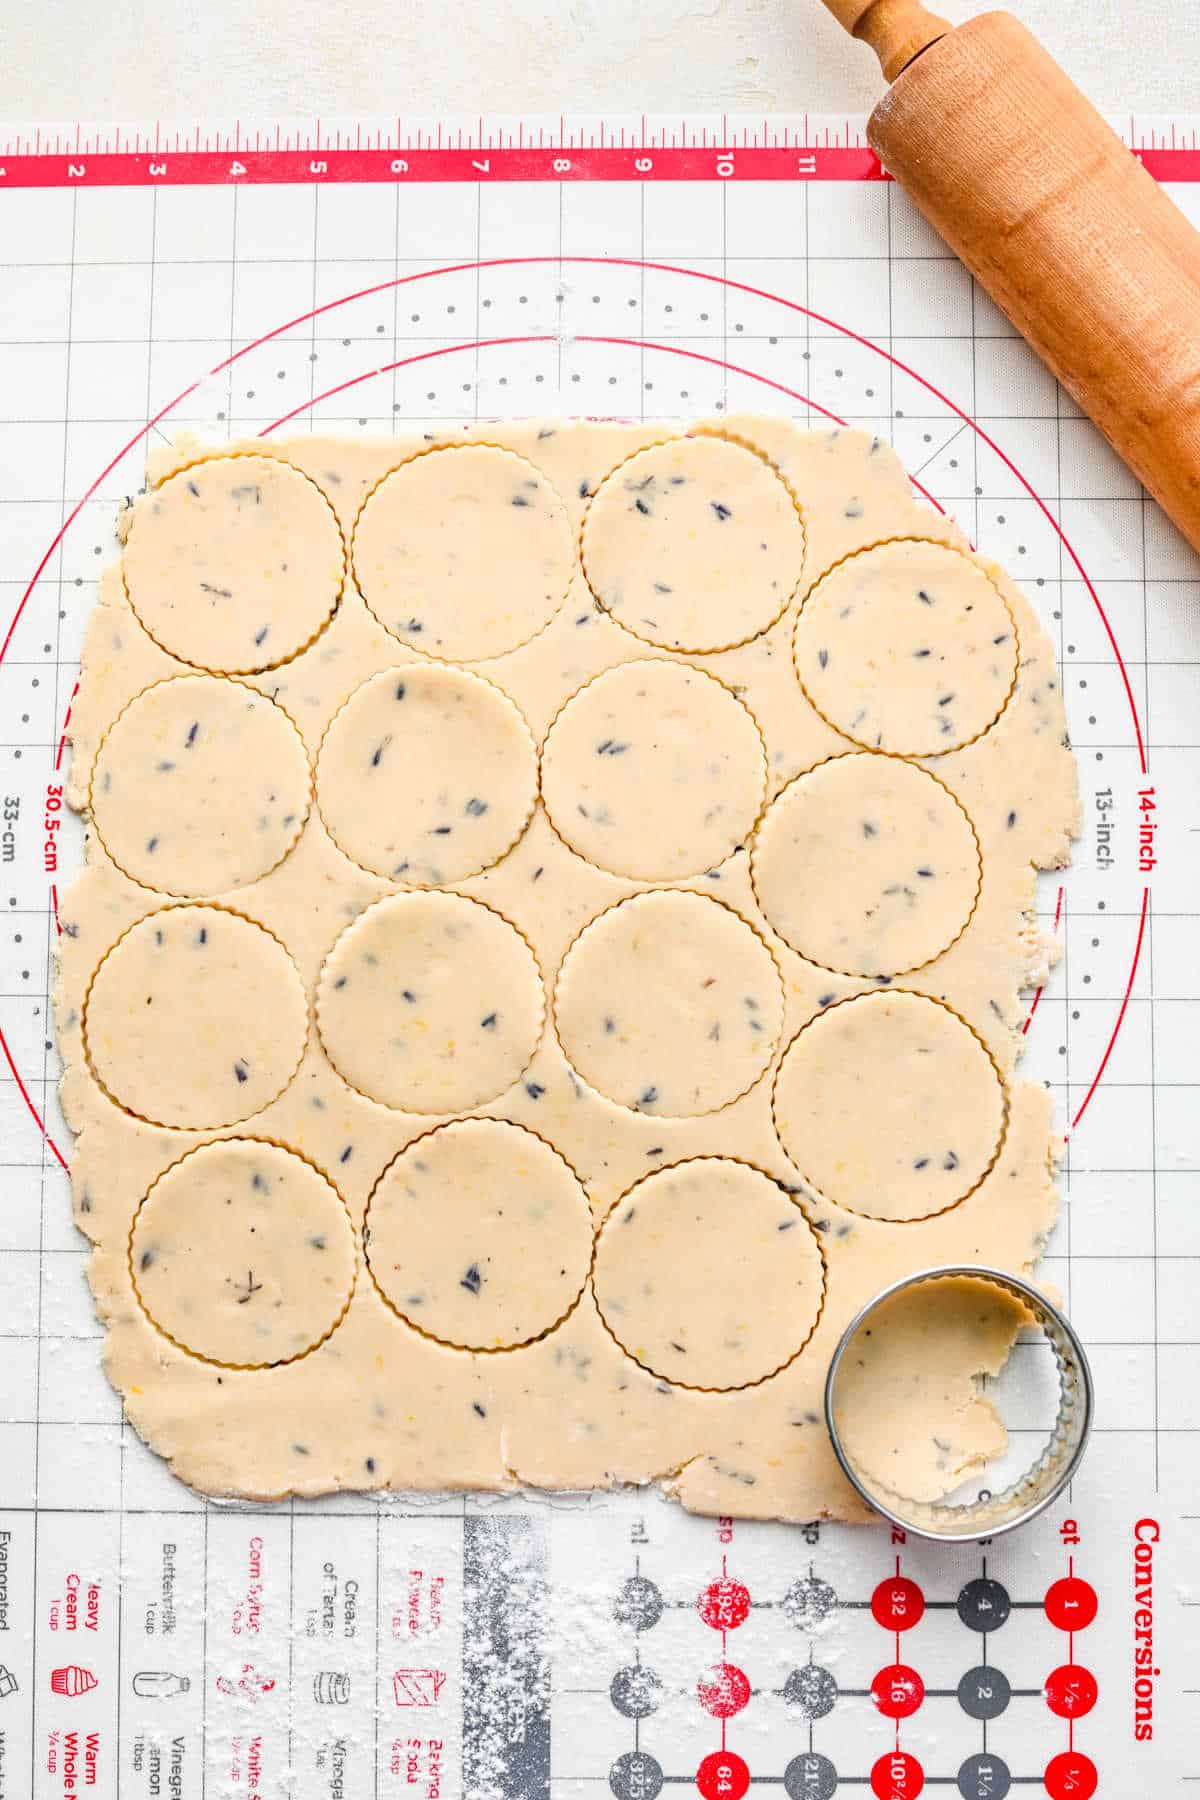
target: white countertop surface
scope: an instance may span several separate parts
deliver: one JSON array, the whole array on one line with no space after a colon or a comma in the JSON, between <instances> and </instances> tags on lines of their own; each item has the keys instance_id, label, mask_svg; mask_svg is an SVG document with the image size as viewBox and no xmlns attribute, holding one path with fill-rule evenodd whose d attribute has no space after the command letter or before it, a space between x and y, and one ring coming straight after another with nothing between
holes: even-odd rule
<instances>
[{"instance_id":1,"label":"white countertop surface","mask_svg":"<svg viewBox=\"0 0 1200 1800\"><path fill-rule=\"evenodd\" d=\"M453 0L222 0L111 0L99 15L80 0L44 0L8 9L0 84L0 116L24 122L192 120L234 116L251 125L312 116L644 110L651 112L771 111L868 111L883 89L874 55L850 41L816 0L662 0L653 8L634 0ZM1195 0L1012 0L1015 10L1102 109L1116 115L1200 109L1200 67L1195 46ZM957 23L983 8L966 0L944 0L938 9Z\"/></svg>"}]
</instances>

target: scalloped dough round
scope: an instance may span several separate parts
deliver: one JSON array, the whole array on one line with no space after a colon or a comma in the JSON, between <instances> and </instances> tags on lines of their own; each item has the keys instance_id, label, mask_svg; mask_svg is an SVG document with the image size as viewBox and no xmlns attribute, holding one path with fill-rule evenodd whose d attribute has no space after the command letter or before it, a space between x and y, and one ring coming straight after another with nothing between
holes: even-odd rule
<instances>
[{"instance_id":1,"label":"scalloped dough round","mask_svg":"<svg viewBox=\"0 0 1200 1800\"><path fill-rule=\"evenodd\" d=\"M719 680L697 669L659 659L622 664L601 674L568 701L550 729L542 754L542 797L553 826L574 851L599 868L640 880L668 881L706 871L727 858L752 830L766 791L766 766L761 736L750 711Z\"/></svg>"},{"instance_id":2,"label":"scalloped dough round","mask_svg":"<svg viewBox=\"0 0 1200 1800\"><path fill-rule=\"evenodd\" d=\"M713 900L686 892L648 892L619 903L588 925L574 942L561 966L555 1000L556 1025L563 1050L579 1074L603 1095L632 1110L668 1117L687 1117L718 1110L748 1090L770 1065L783 1024L783 995L775 960L757 933L734 911Z\"/></svg>"},{"instance_id":3,"label":"scalloped dough round","mask_svg":"<svg viewBox=\"0 0 1200 1800\"><path fill-rule=\"evenodd\" d=\"M643 640L674 651L701 652L733 647L762 633L782 614L801 580L805 549L804 525L789 489L763 457L717 436L696 436L671 441L636 453L604 480L588 507L582 537L583 566L594 595L619 623Z\"/></svg>"},{"instance_id":4,"label":"scalloped dough round","mask_svg":"<svg viewBox=\"0 0 1200 1800\"><path fill-rule=\"evenodd\" d=\"M653 1172L623 1196L605 1222L597 1241L593 1280L597 1305L607 1327L627 1354L655 1375L682 1386L728 1390L758 1382L780 1370L803 1348L819 1320L824 1298L824 1267L816 1236L804 1213L780 1184L756 1169L730 1158L703 1158Z\"/></svg>"},{"instance_id":5,"label":"scalloped dough round","mask_svg":"<svg viewBox=\"0 0 1200 1800\"><path fill-rule=\"evenodd\" d=\"M977 1186L997 1156L1005 1127L1007 1096L994 1064L978 1038L954 1012L934 1000L904 991L860 996L827 1009L802 1029L782 1058L774 1089L774 1122L784 1150L808 1183L837 1205L877 1220L907 1221L925 1218L953 1207Z\"/></svg>"},{"instance_id":6,"label":"scalloped dough round","mask_svg":"<svg viewBox=\"0 0 1200 1800\"><path fill-rule=\"evenodd\" d=\"M371 1195L365 1227L366 1256L373 1276L389 1303L414 1326L448 1345L471 1350L511 1349L529 1342L553 1328L572 1307L586 1282L592 1249L592 1220L586 1193L562 1156L534 1133L492 1118L452 1122L409 1145L387 1167Z\"/></svg>"},{"instance_id":7,"label":"scalloped dough round","mask_svg":"<svg viewBox=\"0 0 1200 1800\"><path fill-rule=\"evenodd\" d=\"M357 1270L354 1232L345 1206L333 1185L302 1157L265 1140L232 1139L199 1147L165 1172L153 1185L135 1216L130 1243L130 1267L138 1298L152 1323L189 1353L231 1366L263 1368L292 1360L320 1343L335 1327L349 1302Z\"/></svg>"},{"instance_id":8,"label":"scalloped dough round","mask_svg":"<svg viewBox=\"0 0 1200 1800\"><path fill-rule=\"evenodd\" d=\"M367 499L355 525L352 553L355 579L371 611L394 637L420 651L456 660L487 659L515 648L542 630L562 604L575 569L574 547L563 501L547 477L523 457L501 448L472 445L436 450L410 460L384 478Z\"/></svg>"},{"instance_id":9,"label":"scalloped dough round","mask_svg":"<svg viewBox=\"0 0 1200 1800\"><path fill-rule=\"evenodd\" d=\"M135 924L107 953L95 974L86 1000L83 1029L87 1053L95 1074L113 1099L132 1114L155 1124L193 1129L218 1128L242 1122L262 1110L287 1087L304 1053L309 1009L303 982L286 948L263 927L221 907L184 904L152 913Z\"/></svg>"},{"instance_id":10,"label":"scalloped dough round","mask_svg":"<svg viewBox=\"0 0 1200 1800\"><path fill-rule=\"evenodd\" d=\"M502 858L526 828L537 794L537 751L532 735L519 709L498 686L468 671L436 663L386 670L365 681L346 701L329 726L318 757L317 794L322 817L338 846L359 865L405 885L437 887L477 874Z\"/></svg>"},{"instance_id":11,"label":"scalloped dough round","mask_svg":"<svg viewBox=\"0 0 1200 1800\"><path fill-rule=\"evenodd\" d=\"M965 811L946 786L920 767L888 756L860 753L832 758L792 781L772 803L760 825L752 855L753 883L763 914L786 943L810 961L836 972L864 976L899 975L930 962L958 938L970 917L979 890L980 864L976 837Z\"/></svg>"},{"instance_id":12,"label":"scalloped dough round","mask_svg":"<svg viewBox=\"0 0 1200 1800\"><path fill-rule=\"evenodd\" d=\"M250 884L276 867L296 842L310 807L311 773L303 741L286 713L269 698L242 683L204 674L162 681L138 695L118 717L100 747L91 777L90 804L95 826L110 857L131 879L158 891L188 898L222 893Z\"/></svg>"},{"instance_id":13,"label":"scalloped dough round","mask_svg":"<svg viewBox=\"0 0 1200 1800\"><path fill-rule=\"evenodd\" d=\"M317 992L317 1024L328 1059L349 1084L371 1099L400 1110L434 1114L469 1109L495 1099L517 1080L536 1050L544 1018L544 996L536 959L518 930L486 905L457 894L417 891L377 901L341 934L326 960Z\"/></svg>"},{"instance_id":14,"label":"scalloped dough round","mask_svg":"<svg viewBox=\"0 0 1200 1800\"><path fill-rule=\"evenodd\" d=\"M1004 710L1015 679L1019 651L1013 620L998 590L979 565L962 552L942 544L918 540L894 540L854 554L825 574L806 597L797 619L794 642L796 670L811 701L835 728L862 746L905 756L936 756L964 746L988 730Z\"/></svg>"},{"instance_id":15,"label":"scalloped dough round","mask_svg":"<svg viewBox=\"0 0 1200 1800\"><path fill-rule=\"evenodd\" d=\"M270 669L301 651L325 626L338 605L346 572L343 542L335 514L319 488L290 464L261 455L215 457L188 467L153 489L135 510L123 556L124 577L131 605L146 630L169 652L200 668L225 673L251 673Z\"/></svg>"}]
</instances>

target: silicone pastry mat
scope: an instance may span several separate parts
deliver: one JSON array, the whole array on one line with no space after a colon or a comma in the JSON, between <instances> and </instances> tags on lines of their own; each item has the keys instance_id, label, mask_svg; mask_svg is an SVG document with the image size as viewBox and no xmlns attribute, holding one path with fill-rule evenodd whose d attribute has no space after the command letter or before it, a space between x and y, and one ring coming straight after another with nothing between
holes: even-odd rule
<instances>
[{"instance_id":1,"label":"silicone pastry mat","mask_svg":"<svg viewBox=\"0 0 1200 1800\"><path fill-rule=\"evenodd\" d=\"M1003 1792L1018 1780L1063 1793L1171 1785L1197 1771L1186 1736L1194 1475L1195 1073L1192 1066L1196 563L842 125L795 121L527 123L485 143L472 128L233 140L20 135L0 161L6 269L0 299L4 391L5 795L4 1237L0 1792L43 1797L94 1777L93 1791L516 1794L653 1793L672 1780L714 1794L769 1781L789 1792ZM1042 888L1038 920L1063 948L1048 986L1027 996L1024 1074L1045 1081L1067 1141L1061 1220L1043 1263L1088 1342L1101 1395L1096 1437L1074 1494L1016 1543L938 1553L867 1530L700 1521L636 1491L555 1504L461 1496L428 1504L350 1496L237 1509L204 1503L144 1450L105 1380L61 1163L69 1153L46 1026L55 905L82 849L64 814L64 720L116 506L139 487L149 436L440 431L498 414L724 415L774 410L806 426L832 415L882 437L984 555L1011 569L1054 638L1083 785L1084 832L1067 878ZM1148 165L1195 212L1191 128L1137 133ZM1008 1411L1021 1449L1023 1385L1011 1379Z\"/></svg>"}]
</instances>

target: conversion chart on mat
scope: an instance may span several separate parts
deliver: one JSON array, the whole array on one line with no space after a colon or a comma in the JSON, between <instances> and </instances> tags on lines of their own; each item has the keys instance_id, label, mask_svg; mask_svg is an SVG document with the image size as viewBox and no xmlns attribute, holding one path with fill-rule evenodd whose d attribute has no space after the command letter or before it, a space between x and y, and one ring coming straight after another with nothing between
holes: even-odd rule
<instances>
[{"instance_id":1,"label":"conversion chart on mat","mask_svg":"<svg viewBox=\"0 0 1200 1800\"><path fill-rule=\"evenodd\" d=\"M313 130L13 131L0 153L0 1293L0 1799L291 1796L296 1800L652 1799L670 1788L714 1800L781 1791L791 1800L1044 1792L1056 1800L1176 1793L1200 1778L1193 1573L1200 1551L1197 1276L1200 1272L1197 888L1200 871L1200 563L881 170L855 124L802 118L404 123ZM536 413L673 418L744 411L863 426L893 442L916 485L1018 579L1055 637L1082 782L1082 833L1070 871L1042 882L1038 910L1062 952L1045 990L1028 995L1023 1073L1049 1085L1065 1139L1061 1217L1041 1270L1062 1292L1094 1365L1099 1404L1094 1443L1070 1495L1015 1540L937 1550L880 1529L697 1520L654 1495L333 1498L268 1506L204 1502L140 1444L107 1383L70 1200L49 1006L59 895L81 861L82 833L63 807L65 743L81 640L120 505L141 486L146 452L187 430L207 439L313 430L362 435ZM1191 125L1127 122L1129 140L1183 209L1200 221L1200 157ZM1014 1454L1037 1443L1011 1381Z\"/></svg>"}]
</instances>

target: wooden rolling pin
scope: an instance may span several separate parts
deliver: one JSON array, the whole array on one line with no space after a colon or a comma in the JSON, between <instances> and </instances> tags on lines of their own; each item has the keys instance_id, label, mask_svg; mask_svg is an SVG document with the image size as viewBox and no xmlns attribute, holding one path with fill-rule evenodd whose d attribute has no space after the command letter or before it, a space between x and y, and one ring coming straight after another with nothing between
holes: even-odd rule
<instances>
[{"instance_id":1,"label":"wooden rolling pin","mask_svg":"<svg viewBox=\"0 0 1200 1800\"><path fill-rule=\"evenodd\" d=\"M1189 540L1200 551L1200 236L1033 36L1010 14L991 11L955 29L915 0L824 0L841 25L876 51L891 88L869 118L868 139L883 163Z\"/></svg>"}]
</instances>

